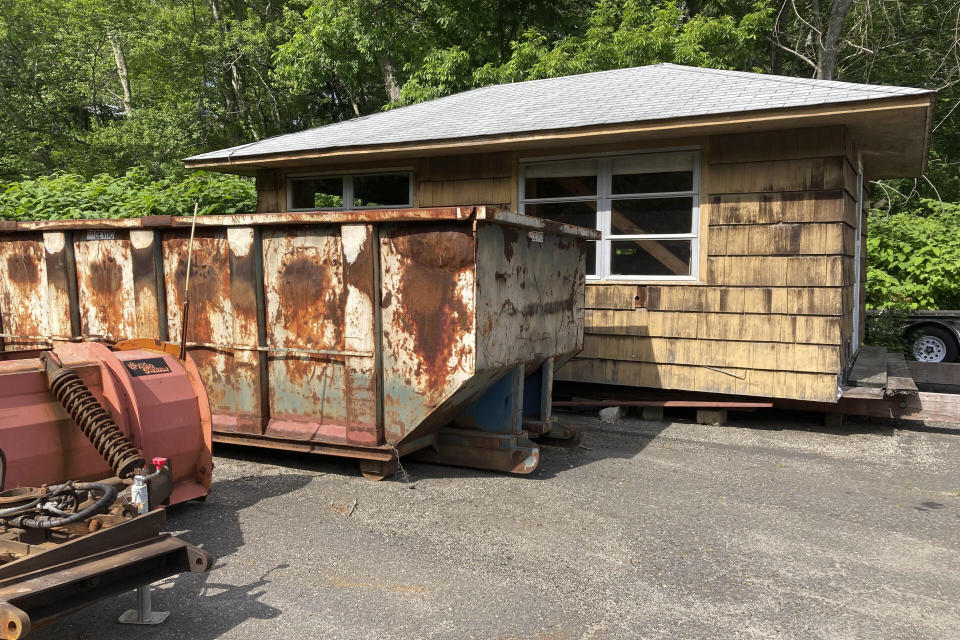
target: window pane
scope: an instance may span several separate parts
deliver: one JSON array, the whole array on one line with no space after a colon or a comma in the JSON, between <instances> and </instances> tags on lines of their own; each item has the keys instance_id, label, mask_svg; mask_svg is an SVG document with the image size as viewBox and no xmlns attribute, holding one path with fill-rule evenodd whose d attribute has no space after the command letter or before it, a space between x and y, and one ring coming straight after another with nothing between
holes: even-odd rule
<instances>
[{"instance_id":1,"label":"window pane","mask_svg":"<svg viewBox=\"0 0 960 640\"><path fill-rule=\"evenodd\" d=\"M597 195L597 176L569 176L567 177L537 178L525 178L525 199L573 197Z\"/></svg>"},{"instance_id":2,"label":"window pane","mask_svg":"<svg viewBox=\"0 0 960 640\"><path fill-rule=\"evenodd\" d=\"M679 198L662 198L615 200L611 202L611 235L670 234L691 233L693 222L693 197L681 197Z\"/></svg>"},{"instance_id":3,"label":"window pane","mask_svg":"<svg viewBox=\"0 0 960 640\"><path fill-rule=\"evenodd\" d=\"M611 242L611 275L660 276L690 276L691 240L621 240Z\"/></svg>"},{"instance_id":4,"label":"window pane","mask_svg":"<svg viewBox=\"0 0 960 640\"><path fill-rule=\"evenodd\" d=\"M388 175L359 175L353 177L354 197L354 206L406 206L410 204L410 179L408 174L390 174Z\"/></svg>"},{"instance_id":5,"label":"window pane","mask_svg":"<svg viewBox=\"0 0 960 640\"><path fill-rule=\"evenodd\" d=\"M292 202L292 208L297 209L330 208L339 208L343 206L343 177L327 177L325 178L299 178L291 180Z\"/></svg>"},{"instance_id":6,"label":"window pane","mask_svg":"<svg viewBox=\"0 0 960 640\"><path fill-rule=\"evenodd\" d=\"M693 172L664 172L616 175L612 175L612 194L632 194L666 192L689 191L693 190Z\"/></svg>"},{"instance_id":7,"label":"window pane","mask_svg":"<svg viewBox=\"0 0 960 640\"><path fill-rule=\"evenodd\" d=\"M597 229L596 200L587 202L541 203L525 204L525 214L592 229ZM596 241L587 241L586 275L596 275Z\"/></svg>"},{"instance_id":8,"label":"window pane","mask_svg":"<svg viewBox=\"0 0 960 640\"><path fill-rule=\"evenodd\" d=\"M614 162L611 188L613 194L648 193L679 191L690 191L694 189L693 180L693 173L696 154L691 152L676 152L672 153L656 153L616 158Z\"/></svg>"},{"instance_id":9,"label":"window pane","mask_svg":"<svg viewBox=\"0 0 960 640\"><path fill-rule=\"evenodd\" d=\"M525 205L525 214L592 229L597 229L597 205L596 201L582 202L544 203L529 203Z\"/></svg>"},{"instance_id":10,"label":"window pane","mask_svg":"<svg viewBox=\"0 0 960 640\"><path fill-rule=\"evenodd\" d=\"M588 196L597 194L597 160L573 160L544 163L526 166L524 170L525 182L524 199L551 198Z\"/></svg>"}]
</instances>

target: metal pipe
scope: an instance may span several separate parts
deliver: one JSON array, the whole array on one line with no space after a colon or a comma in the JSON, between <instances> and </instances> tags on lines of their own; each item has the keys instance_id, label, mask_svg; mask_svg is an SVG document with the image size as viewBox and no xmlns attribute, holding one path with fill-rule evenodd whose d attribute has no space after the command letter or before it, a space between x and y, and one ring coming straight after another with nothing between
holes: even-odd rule
<instances>
[{"instance_id":1,"label":"metal pipe","mask_svg":"<svg viewBox=\"0 0 960 640\"><path fill-rule=\"evenodd\" d=\"M186 345L189 309L189 288L190 276L192 265L192 255L195 235L196 219L198 211L199 199L196 199L192 219L190 237L188 247L188 258L185 279L184 300L182 310L181 343L179 357L180 360L185 360L186 356Z\"/></svg>"}]
</instances>

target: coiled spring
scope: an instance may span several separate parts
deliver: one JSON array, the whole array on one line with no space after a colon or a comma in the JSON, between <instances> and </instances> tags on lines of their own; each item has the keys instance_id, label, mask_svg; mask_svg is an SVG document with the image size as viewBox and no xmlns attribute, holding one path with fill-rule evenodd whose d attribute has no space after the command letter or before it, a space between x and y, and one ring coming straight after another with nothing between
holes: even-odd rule
<instances>
[{"instance_id":1,"label":"coiled spring","mask_svg":"<svg viewBox=\"0 0 960 640\"><path fill-rule=\"evenodd\" d=\"M75 370L68 368L62 368L54 374L50 380L51 391L63 407L119 478L129 478L134 474L135 470L146 466L145 460L82 381Z\"/></svg>"}]
</instances>

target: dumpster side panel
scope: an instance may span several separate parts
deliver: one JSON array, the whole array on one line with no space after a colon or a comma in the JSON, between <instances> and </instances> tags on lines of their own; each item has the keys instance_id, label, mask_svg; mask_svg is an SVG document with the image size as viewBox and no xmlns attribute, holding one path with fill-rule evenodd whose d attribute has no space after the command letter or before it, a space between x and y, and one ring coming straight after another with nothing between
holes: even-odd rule
<instances>
[{"instance_id":1,"label":"dumpster side panel","mask_svg":"<svg viewBox=\"0 0 960 640\"><path fill-rule=\"evenodd\" d=\"M338 227L307 227L264 231L263 239L265 295L268 345L285 349L302 349L306 351L278 351L270 353L268 366L270 383L270 412L274 419L294 421L312 419L314 423L302 425L304 430L314 430L316 424L345 424L344 366L342 353L344 349L344 294L342 245ZM287 428L286 437L309 437L308 433L296 433L296 425L282 427L278 424L276 428ZM323 354L311 353L306 350L332 352Z\"/></svg>"},{"instance_id":2,"label":"dumpster side panel","mask_svg":"<svg viewBox=\"0 0 960 640\"><path fill-rule=\"evenodd\" d=\"M46 294L48 331L51 335L64 337L69 336L75 337L80 333L79 318L74 316L75 309L71 307L71 290L76 288L76 275L74 269L72 235L64 232L43 232L47 287ZM54 339L51 344L56 347L60 340Z\"/></svg>"},{"instance_id":3,"label":"dumpster side panel","mask_svg":"<svg viewBox=\"0 0 960 640\"><path fill-rule=\"evenodd\" d=\"M266 397L267 389L267 354L253 349L260 346L263 334L260 324L261 308L263 304L263 285L261 272L258 268L262 256L258 233L253 227L229 227L227 231L230 267L230 289L233 314L232 323L232 341L238 348L230 354L233 359L230 384L236 391L238 401L237 410L248 427L256 434L266 421L268 401Z\"/></svg>"},{"instance_id":4,"label":"dumpster side panel","mask_svg":"<svg viewBox=\"0 0 960 640\"><path fill-rule=\"evenodd\" d=\"M166 337L165 299L162 287L162 273L158 273L161 269L158 258L160 234L151 229L132 229L129 233L131 249L132 273L135 311L134 316L136 337L161 339Z\"/></svg>"},{"instance_id":5,"label":"dumpster side panel","mask_svg":"<svg viewBox=\"0 0 960 640\"><path fill-rule=\"evenodd\" d=\"M252 399L236 387L234 351L228 347L233 344L233 310L231 291L228 245L225 228L213 229L198 229L194 241L190 282L190 303L188 311L188 342L206 346L192 349L191 354L207 390L216 430L260 432L258 421L238 419L250 415ZM166 232L163 238L164 271L170 336L179 343L181 336L183 303L189 244L189 229Z\"/></svg>"},{"instance_id":6,"label":"dumpster side panel","mask_svg":"<svg viewBox=\"0 0 960 640\"><path fill-rule=\"evenodd\" d=\"M28 234L4 235L0 241L0 268L5 276L0 278L0 326L3 333L12 336L2 339L5 351L17 351L34 349L49 346L50 342L38 337L51 335L50 309L46 299L48 282L43 239L41 234Z\"/></svg>"},{"instance_id":7,"label":"dumpster side panel","mask_svg":"<svg viewBox=\"0 0 960 640\"><path fill-rule=\"evenodd\" d=\"M380 418L380 401L378 368L380 361L377 345L377 310L375 306L379 299L377 288L377 255L376 228L372 225L342 225L341 231L343 252L344 280L346 285L344 343L347 354L344 358L347 406L347 440L353 444L375 445L382 442L383 435Z\"/></svg>"},{"instance_id":8,"label":"dumpster side panel","mask_svg":"<svg viewBox=\"0 0 960 640\"><path fill-rule=\"evenodd\" d=\"M538 363L550 356L561 359L566 355L576 353L581 348L584 316L584 281L585 265L583 240L548 232L530 231L509 226L487 223L478 226L477 284L478 370L495 369L509 364Z\"/></svg>"},{"instance_id":9,"label":"dumpster side panel","mask_svg":"<svg viewBox=\"0 0 960 640\"><path fill-rule=\"evenodd\" d=\"M127 230L108 231L111 238L79 236L74 246L78 286L78 296L82 333L86 336L119 340L132 336L142 337L136 329L135 314L135 295L133 281L132 249Z\"/></svg>"},{"instance_id":10,"label":"dumpster side panel","mask_svg":"<svg viewBox=\"0 0 960 640\"><path fill-rule=\"evenodd\" d=\"M430 425L437 425L450 417L435 413L455 392L468 393L465 384L474 375L476 359L475 282L476 243L472 227L461 224L426 224L387 227L381 230L380 238L384 407L384 433L387 442L396 444L406 438L431 415Z\"/></svg>"}]
</instances>

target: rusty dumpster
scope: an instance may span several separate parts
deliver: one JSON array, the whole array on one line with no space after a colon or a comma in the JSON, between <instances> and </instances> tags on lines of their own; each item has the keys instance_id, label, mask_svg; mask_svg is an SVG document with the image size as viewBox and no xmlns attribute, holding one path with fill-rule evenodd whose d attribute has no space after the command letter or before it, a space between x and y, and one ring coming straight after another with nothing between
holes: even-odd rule
<instances>
[{"instance_id":1,"label":"rusty dumpster","mask_svg":"<svg viewBox=\"0 0 960 640\"><path fill-rule=\"evenodd\" d=\"M414 453L434 461L523 473L535 469L540 451L531 438L574 438L554 421L549 412L553 370L582 347L586 245L598 232L486 207L469 207L205 216L198 218L192 245L189 217L21 222L0 222L0 352L45 349L65 341L88 340L116 341L132 337L180 341L188 252L192 261L186 341L209 396L215 441L354 457L368 476L378 478L392 473L400 456Z\"/></svg>"}]
</instances>

